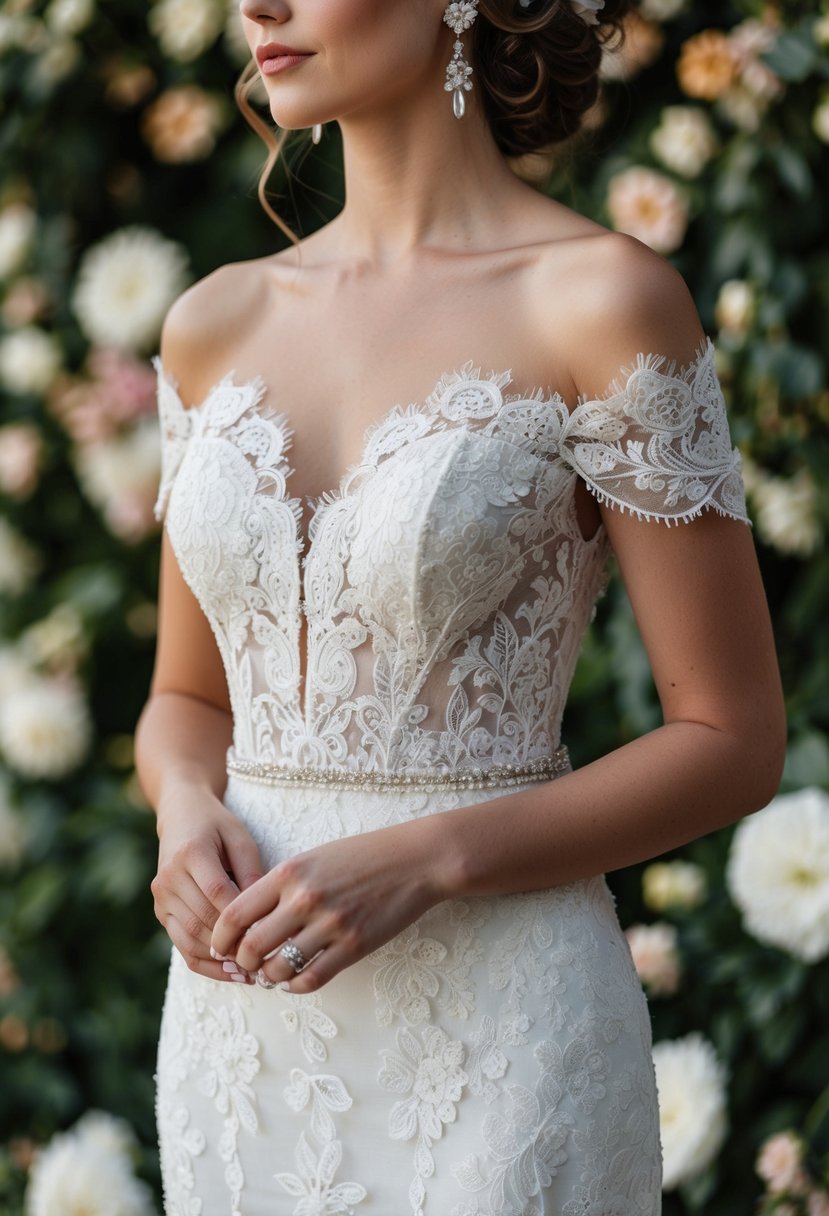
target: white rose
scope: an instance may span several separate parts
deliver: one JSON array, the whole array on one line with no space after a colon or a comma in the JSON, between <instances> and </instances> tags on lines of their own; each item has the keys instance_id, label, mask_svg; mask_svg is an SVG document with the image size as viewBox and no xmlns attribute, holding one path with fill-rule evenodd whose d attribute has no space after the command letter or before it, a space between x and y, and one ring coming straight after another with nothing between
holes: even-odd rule
<instances>
[{"instance_id":1,"label":"white rose","mask_svg":"<svg viewBox=\"0 0 829 1216\"><path fill-rule=\"evenodd\" d=\"M657 912L663 912L671 908L690 910L698 906L705 896L707 884L705 874L701 867L692 863L677 860L670 862L655 862L646 867L642 875L643 900L650 909Z\"/></svg>"},{"instance_id":2,"label":"white rose","mask_svg":"<svg viewBox=\"0 0 829 1216\"><path fill-rule=\"evenodd\" d=\"M652 996L667 996L675 994L679 987L681 968L677 945L677 929L673 926L663 922L650 925L638 924L629 927L625 932L636 970L643 984Z\"/></svg>"},{"instance_id":3,"label":"white rose","mask_svg":"<svg viewBox=\"0 0 829 1216\"><path fill-rule=\"evenodd\" d=\"M150 1189L133 1175L129 1161L123 1153L115 1151L110 1137L99 1143L95 1135L86 1135L80 1123L75 1129L55 1135L47 1146L36 1153L31 1169L25 1199L25 1216L69 1216L73 1213L82 1213L86 1216L155 1216Z\"/></svg>"},{"instance_id":4,"label":"white rose","mask_svg":"<svg viewBox=\"0 0 829 1216\"><path fill-rule=\"evenodd\" d=\"M650 145L654 153L668 168L686 178L692 179L698 176L717 150L718 140L706 111L697 106L671 105L662 110L660 122L650 135Z\"/></svg>"},{"instance_id":5,"label":"white rose","mask_svg":"<svg viewBox=\"0 0 829 1216\"><path fill-rule=\"evenodd\" d=\"M674 251L682 244L688 224L688 203L681 191L667 176L645 167L633 166L614 175L610 181L607 204L612 224L618 230L632 235L658 252L667 253Z\"/></svg>"},{"instance_id":6,"label":"white rose","mask_svg":"<svg viewBox=\"0 0 829 1216\"><path fill-rule=\"evenodd\" d=\"M0 278L6 278L18 270L24 261L32 243L36 225L36 216L34 210L22 203L12 203L0 210Z\"/></svg>"},{"instance_id":7,"label":"white rose","mask_svg":"<svg viewBox=\"0 0 829 1216\"><path fill-rule=\"evenodd\" d=\"M695 1032L681 1039L657 1043L652 1051L659 1099L660 1132L663 1154L663 1191L672 1190L696 1177L712 1163L723 1144L727 1129L725 1076L711 1043Z\"/></svg>"},{"instance_id":8,"label":"white rose","mask_svg":"<svg viewBox=\"0 0 829 1216\"><path fill-rule=\"evenodd\" d=\"M807 558L817 551L822 541L822 530L818 513L818 499L816 487L808 470L802 469L789 479L767 475L757 486L753 495L757 531L761 539L785 555Z\"/></svg>"},{"instance_id":9,"label":"white rose","mask_svg":"<svg viewBox=\"0 0 829 1216\"><path fill-rule=\"evenodd\" d=\"M756 304L755 290L750 282L738 279L726 280L721 286L715 305L715 317L719 326L723 329L735 334L745 334L750 325L754 315Z\"/></svg>"},{"instance_id":10,"label":"white rose","mask_svg":"<svg viewBox=\"0 0 829 1216\"><path fill-rule=\"evenodd\" d=\"M809 963L815 962L829 954L829 795L817 788L811 787L775 798L768 806L740 822L734 834L726 871L727 885L732 898L742 913L745 929L760 941L776 946Z\"/></svg>"},{"instance_id":11,"label":"white rose","mask_svg":"<svg viewBox=\"0 0 829 1216\"><path fill-rule=\"evenodd\" d=\"M221 0L159 0L150 11L148 21L152 32L158 39L165 54L175 60L185 62L195 59L209 47L221 31L225 21L225 9Z\"/></svg>"},{"instance_id":12,"label":"white rose","mask_svg":"<svg viewBox=\"0 0 829 1216\"><path fill-rule=\"evenodd\" d=\"M150 346L157 339L166 311L187 282L187 259L183 247L165 239L153 229L139 226L120 229L88 250L81 261L72 301L73 307L86 334L97 345L141 350Z\"/></svg>"},{"instance_id":13,"label":"white rose","mask_svg":"<svg viewBox=\"0 0 829 1216\"><path fill-rule=\"evenodd\" d=\"M11 526L5 518L0 516L0 595L20 595L29 587L39 570L41 562L36 550Z\"/></svg>"},{"instance_id":14,"label":"white rose","mask_svg":"<svg viewBox=\"0 0 829 1216\"><path fill-rule=\"evenodd\" d=\"M46 392L54 380L61 366L61 354L56 338L35 326L25 326L0 339L0 381L10 392L40 395Z\"/></svg>"},{"instance_id":15,"label":"white rose","mask_svg":"<svg viewBox=\"0 0 829 1216\"><path fill-rule=\"evenodd\" d=\"M92 725L85 699L80 690L72 683L32 675L30 680L4 699L0 707L0 747L9 765L22 776L32 779L58 780L77 768L88 751L92 736Z\"/></svg>"},{"instance_id":16,"label":"white rose","mask_svg":"<svg viewBox=\"0 0 829 1216\"><path fill-rule=\"evenodd\" d=\"M46 24L57 33L67 35L77 34L89 24L95 13L95 0L51 0L45 15Z\"/></svg>"}]
</instances>

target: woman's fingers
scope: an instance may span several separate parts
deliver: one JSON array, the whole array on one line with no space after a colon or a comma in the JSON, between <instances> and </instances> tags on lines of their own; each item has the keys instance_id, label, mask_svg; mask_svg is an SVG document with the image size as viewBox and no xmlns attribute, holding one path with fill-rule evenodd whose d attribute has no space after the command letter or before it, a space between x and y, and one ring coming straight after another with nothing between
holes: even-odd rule
<instances>
[{"instance_id":1,"label":"woman's fingers","mask_svg":"<svg viewBox=\"0 0 829 1216\"><path fill-rule=\"evenodd\" d=\"M164 926L174 946L179 952L190 970L207 978L220 981L254 983L253 977L245 973L232 960L224 961L214 960L209 957L203 946L186 931L175 915L170 914L165 918Z\"/></svg>"},{"instance_id":2,"label":"woman's fingers","mask_svg":"<svg viewBox=\"0 0 829 1216\"><path fill-rule=\"evenodd\" d=\"M239 830L227 831L222 835L229 868L240 891L245 891L264 876L264 869L257 845L244 827L240 823Z\"/></svg>"},{"instance_id":3,"label":"woman's fingers","mask_svg":"<svg viewBox=\"0 0 829 1216\"><path fill-rule=\"evenodd\" d=\"M317 990L354 961L353 952L340 942L335 942L320 950L316 954L298 974L280 957L280 963L287 966L290 975L283 975L285 968L281 966L279 983L287 982L288 990L296 994L307 994ZM267 974L276 969L274 965L275 959L263 965ZM302 939L294 939L298 943Z\"/></svg>"}]
</instances>

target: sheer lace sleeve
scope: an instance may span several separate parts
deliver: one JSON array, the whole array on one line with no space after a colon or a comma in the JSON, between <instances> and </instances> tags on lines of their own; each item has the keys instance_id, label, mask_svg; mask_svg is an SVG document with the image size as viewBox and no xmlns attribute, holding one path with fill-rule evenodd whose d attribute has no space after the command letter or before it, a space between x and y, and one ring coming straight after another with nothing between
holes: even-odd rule
<instances>
[{"instance_id":1,"label":"sheer lace sleeve","mask_svg":"<svg viewBox=\"0 0 829 1216\"><path fill-rule=\"evenodd\" d=\"M723 395L715 367L714 345L707 337L687 366L679 369L663 356L638 354L634 368L623 370L601 399L581 400L566 421L561 446L562 457L576 470L599 500L648 520L657 519L670 523L689 520L708 508L748 523L739 451L732 446Z\"/></svg>"},{"instance_id":2,"label":"sheer lace sleeve","mask_svg":"<svg viewBox=\"0 0 829 1216\"><path fill-rule=\"evenodd\" d=\"M170 492L186 448L192 423L190 413L182 404L175 384L165 371L160 357L155 355L151 361L157 375L157 391L158 411L161 434L161 474L159 490L154 509L155 518L160 522L164 519Z\"/></svg>"}]
</instances>

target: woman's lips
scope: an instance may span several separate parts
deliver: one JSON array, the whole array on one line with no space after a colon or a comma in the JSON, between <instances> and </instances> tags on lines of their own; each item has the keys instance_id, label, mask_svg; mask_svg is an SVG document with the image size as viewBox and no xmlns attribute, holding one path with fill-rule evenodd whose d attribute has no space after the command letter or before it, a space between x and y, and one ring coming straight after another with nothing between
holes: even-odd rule
<instances>
[{"instance_id":1,"label":"woman's lips","mask_svg":"<svg viewBox=\"0 0 829 1216\"><path fill-rule=\"evenodd\" d=\"M299 63L311 57L311 53L302 53L298 54L287 54L277 55L263 60L260 65L260 69L264 75L269 75L278 73Z\"/></svg>"}]
</instances>

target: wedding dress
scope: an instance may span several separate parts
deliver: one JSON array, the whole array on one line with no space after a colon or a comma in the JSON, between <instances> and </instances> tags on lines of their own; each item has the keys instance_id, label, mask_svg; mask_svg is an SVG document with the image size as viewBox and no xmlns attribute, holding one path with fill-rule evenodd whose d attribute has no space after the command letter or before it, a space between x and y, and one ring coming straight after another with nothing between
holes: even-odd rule
<instances>
[{"instance_id":1,"label":"wedding dress","mask_svg":"<svg viewBox=\"0 0 829 1216\"><path fill-rule=\"evenodd\" d=\"M164 464L158 506L183 574L212 626L227 672L234 730L225 803L248 827L267 866L322 842L477 803L485 832L488 802L568 770L558 734L567 691L610 550L605 531L582 537L573 495L580 476L600 500L648 520L683 521L708 508L746 520L739 456L733 448L709 339L684 369L641 353L602 396L568 411L560 395L507 393L511 373L484 375L470 363L442 377L424 403L395 407L366 433L361 460L315 506L307 540L301 535L301 502L288 496L290 428L270 403L262 377L238 385L230 371L199 405L187 409L156 355ZM390 941L309 996L209 980L190 971L173 948L159 1044L156 1106L167 1215L184 1216L656 1216L661 1206L661 1154L649 1011L603 875L539 891L443 901Z\"/></svg>"}]
</instances>

